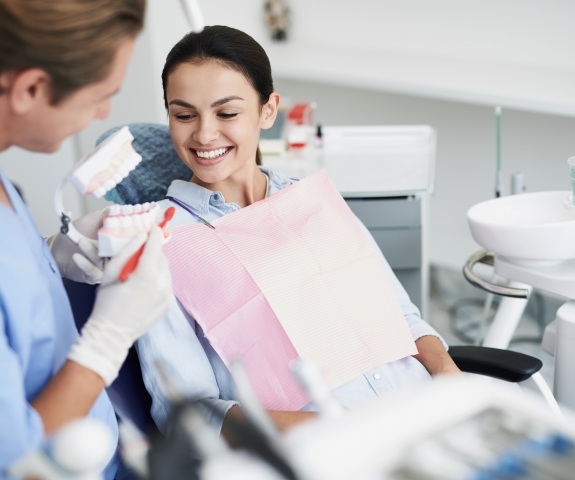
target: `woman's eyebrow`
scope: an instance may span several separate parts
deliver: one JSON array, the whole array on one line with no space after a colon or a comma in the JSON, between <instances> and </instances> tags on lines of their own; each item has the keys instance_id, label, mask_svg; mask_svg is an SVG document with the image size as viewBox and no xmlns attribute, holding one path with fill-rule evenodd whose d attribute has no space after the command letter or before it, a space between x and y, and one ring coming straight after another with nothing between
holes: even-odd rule
<instances>
[{"instance_id":1,"label":"woman's eyebrow","mask_svg":"<svg viewBox=\"0 0 575 480\"><path fill-rule=\"evenodd\" d=\"M211 106L212 108L220 106L230 101L235 100L242 100L244 99L238 96L229 96L218 100L212 103Z\"/></svg>"},{"instance_id":2,"label":"woman's eyebrow","mask_svg":"<svg viewBox=\"0 0 575 480\"><path fill-rule=\"evenodd\" d=\"M243 98L238 96L233 95L231 96L225 97L214 102L209 107L214 108L222 105L234 100L244 100ZM190 108L194 109L197 108L193 105L180 99L174 99L169 102L169 105L177 105L186 108Z\"/></svg>"},{"instance_id":3,"label":"woman's eyebrow","mask_svg":"<svg viewBox=\"0 0 575 480\"><path fill-rule=\"evenodd\" d=\"M174 99L169 102L169 105L176 105L187 108L196 108L191 104L189 104L189 103L179 99Z\"/></svg>"}]
</instances>

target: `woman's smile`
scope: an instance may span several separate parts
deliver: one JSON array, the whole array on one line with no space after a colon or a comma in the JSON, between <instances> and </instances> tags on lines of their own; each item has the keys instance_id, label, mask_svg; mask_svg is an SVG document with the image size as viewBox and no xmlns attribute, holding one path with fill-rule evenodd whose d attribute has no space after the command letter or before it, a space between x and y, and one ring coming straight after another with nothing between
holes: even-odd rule
<instances>
[{"instance_id":1,"label":"woman's smile","mask_svg":"<svg viewBox=\"0 0 575 480\"><path fill-rule=\"evenodd\" d=\"M196 149L190 148L189 151L193 154L198 164L204 166L210 166L215 165L221 162L227 155L231 151L233 147L220 147L222 148L210 149Z\"/></svg>"}]
</instances>

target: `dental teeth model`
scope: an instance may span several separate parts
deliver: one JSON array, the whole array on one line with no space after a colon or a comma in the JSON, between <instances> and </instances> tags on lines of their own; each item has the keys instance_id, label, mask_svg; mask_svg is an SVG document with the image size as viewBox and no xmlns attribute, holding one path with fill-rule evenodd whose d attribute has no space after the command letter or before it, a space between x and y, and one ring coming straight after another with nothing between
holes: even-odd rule
<instances>
[{"instance_id":1,"label":"dental teeth model","mask_svg":"<svg viewBox=\"0 0 575 480\"><path fill-rule=\"evenodd\" d=\"M161 214L159 206L154 202L134 205L114 205L110 207L103 221L103 225L98 232L98 248L100 257L113 257L136 235L142 232L148 232L152 226L158 223L161 219Z\"/></svg>"},{"instance_id":2,"label":"dental teeth model","mask_svg":"<svg viewBox=\"0 0 575 480\"><path fill-rule=\"evenodd\" d=\"M71 213L65 210L63 204L63 191L66 183L71 183L81 194L93 194L99 198L120 183L143 159L132 147L133 136L126 125L105 140L89 154L62 180L55 194L55 208L61 220L61 232L77 244L86 237L79 232L71 221ZM109 208L103 220L103 225L98 231L98 255L105 258L114 256L135 236L142 232L149 232L153 225L158 224L164 231L164 240L170 235L165 228L168 221L173 217L175 210L172 206L162 213L156 202L133 205L114 205ZM120 274L119 281L125 281L134 269L143 250L143 245L127 262Z\"/></svg>"},{"instance_id":3,"label":"dental teeth model","mask_svg":"<svg viewBox=\"0 0 575 480\"><path fill-rule=\"evenodd\" d=\"M101 198L105 193L113 188L126 177L141 162L142 158L132 147L133 136L126 125L114 133L101 143L90 153L83 158L61 182L55 194L55 208L61 220L61 233L68 235L76 244L83 236L74 226L71 222L71 212L65 210L63 203L63 192L66 184L70 183L82 194L91 194Z\"/></svg>"},{"instance_id":4,"label":"dental teeth model","mask_svg":"<svg viewBox=\"0 0 575 480\"><path fill-rule=\"evenodd\" d=\"M68 179L81 194L93 194L97 197L101 197L125 178L140 162L142 158L132 147L131 143L134 138L127 127L123 127L104 141L89 154L83 160L73 172Z\"/></svg>"}]
</instances>

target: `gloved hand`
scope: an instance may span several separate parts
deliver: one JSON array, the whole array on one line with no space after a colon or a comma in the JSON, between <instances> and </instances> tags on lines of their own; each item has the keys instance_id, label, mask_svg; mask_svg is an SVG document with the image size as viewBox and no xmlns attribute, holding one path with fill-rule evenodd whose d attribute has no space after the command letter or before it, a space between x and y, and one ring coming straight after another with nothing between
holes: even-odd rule
<instances>
[{"instance_id":1,"label":"gloved hand","mask_svg":"<svg viewBox=\"0 0 575 480\"><path fill-rule=\"evenodd\" d=\"M102 280L104 259L98 256L97 232L101 225L107 209L92 212L77 219L72 222L74 226L85 238L81 238L77 244L66 235L59 233L46 239L49 246L63 277L79 282L91 284L99 284Z\"/></svg>"},{"instance_id":2,"label":"gloved hand","mask_svg":"<svg viewBox=\"0 0 575 480\"><path fill-rule=\"evenodd\" d=\"M106 264L101 285L98 290L92 314L82 330L79 338L70 351L68 358L98 373L104 380L107 386L114 380L133 343L167 313L173 302L171 279L168 262L162 250L163 231L155 225L150 232L143 251L136 268L126 281L118 282L118 276L127 261L146 239L146 234L140 234L124 247L121 252Z\"/></svg>"}]
</instances>

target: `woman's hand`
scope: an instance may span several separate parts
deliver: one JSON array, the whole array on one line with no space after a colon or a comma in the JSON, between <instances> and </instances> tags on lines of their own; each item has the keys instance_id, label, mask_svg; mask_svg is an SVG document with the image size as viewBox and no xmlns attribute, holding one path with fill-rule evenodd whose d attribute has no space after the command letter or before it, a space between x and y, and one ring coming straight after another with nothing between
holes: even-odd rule
<instances>
[{"instance_id":1,"label":"woman's hand","mask_svg":"<svg viewBox=\"0 0 575 480\"><path fill-rule=\"evenodd\" d=\"M436 336L427 335L420 338L415 342L419 353L414 356L428 371L432 376L436 376L446 374L462 374L461 370L458 368L449 354L445 349L442 342Z\"/></svg>"}]
</instances>

